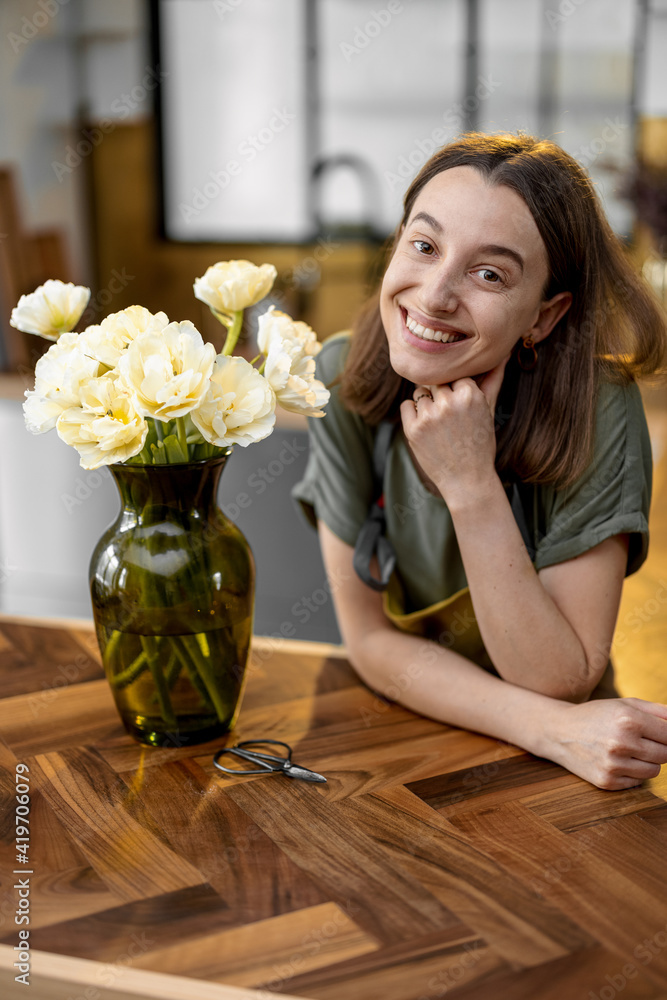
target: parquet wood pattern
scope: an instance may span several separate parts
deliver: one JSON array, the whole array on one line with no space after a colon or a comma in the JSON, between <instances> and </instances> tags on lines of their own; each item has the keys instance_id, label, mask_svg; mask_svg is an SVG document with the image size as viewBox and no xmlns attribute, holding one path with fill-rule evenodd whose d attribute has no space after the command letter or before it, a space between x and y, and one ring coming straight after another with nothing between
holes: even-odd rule
<instances>
[{"instance_id":1,"label":"parquet wood pattern","mask_svg":"<svg viewBox=\"0 0 667 1000\"><path fill-rule=\"evenodd\" d=\"M588 1000L592 998L667 998L667 807L648 787L617 793L601 792L553 764L491 739L444 726L382 701L360 684L341 653L327 647L256 640L244 705L232 741L263 736L291 741L297 761L328 775L327 785L310 785L276 776L229 778L214 770L211 757L220 742L190 749L149 750L131 741L120 725L87 628L0 621L0 669L5 697L0 702L0 797L3 819L0 841L0 986L3 996L50 1000L88 999L115 1000L133 996L223 1000L275 995L327 1000L434 1000L445 995L461 1000ZM15 877L14 770L19 761L30 768L30 934L34 976L30 994L14 982Z\"/></svg>"}]
</instances>

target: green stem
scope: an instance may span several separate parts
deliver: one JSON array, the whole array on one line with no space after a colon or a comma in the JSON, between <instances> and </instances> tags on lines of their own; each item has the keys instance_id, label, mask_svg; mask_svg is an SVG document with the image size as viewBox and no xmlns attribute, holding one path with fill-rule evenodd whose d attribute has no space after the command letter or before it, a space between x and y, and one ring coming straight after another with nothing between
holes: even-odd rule
<instances>
[{"instance_id":1,"label":"green stem","mask_svg":"<svg viewBox=\"0 0 667 1000\"><path fill-rule=\"evenodd\" d=\"M183 459L186 463L189 459L187 437L185 421L185 417L176 418L176 423L179 443L183 454Z\"/></svg>"},{"instance_id":2,"label":"green stem","mask_svg":"<svg viewBox=\"0 0 667 1000\"><path fill-rule=\"evenodd\" d=\"M171 639L174 644L174 650L181 664L186 670L190 678L192 685L199 695L203 703L214 712L216 710L212 702L195 666L191 663L187 649L186 647L181 648L181 641L176 636Z\"/></svg>"},{"instance_id":3,"label":"green stem","mask_svg":"<svg viewBox=\"0 0 667 1000\"><path fill-rule=\"evenodd\" d=\"M213 306L209 305L209 308L214 317L224 326L228 329L232 325L234 317L234 312L226 313L215 309Z\"/></svg>"},{"instance_id":4,"label":"green stem","mask_svg":"<svg viewBox=\"0 0 667 1000\"><path fill-rule=\"evenodd\" d=\"M151 464L168 464L168 459L167 452L164 446L165 429L162 421L154 417L154 422L157 441L157 444L152 446L153 456L151 460Z\"/></svg>"},{"instance_id":5,"label":"green stem","mask_svg":"<svg viewBox=\"0 0 667 1000\"><path fill-rule=\"evenodd\" d=\"M266 364L266 358L265 358L262 363L260 367L257 369L259 373L263 375L264 373L265 368Z\"/></svg>"},{"instance_id":6,"label":"green stem","mask_svg":"<svg viewBox=\"0 0 667 1000\"><path fill-rule=\"evenodd\" d=\"M115 653L121 634L120 630L112 630L105 647L103 659L105 668L110 665Z\"/></svg>"},{"instance_id":7,"label":"green stem","mask_svg":"<svg viewBox=\"0 0 667 1000\"><path fill-rule=\"evenodd\" d=\"M211 664L207 657L202 656L198 643L192 636L181 636L180 640L196 667L198 673L206 688L208 695L214 706L218 717L221 722L226 722L229 715L229 706L225 704Z\"/></svg>"},{"instance_id":8,"label":"green stem","mask_svg":"<svg viewBox=\"0 0 667 1000\"><path fill-rule=\"evenodd\" d=\"M237 343L241 330L243 318L243 310L236 310L233 315L233 321L228 331L222 353L223 355L228 356L232 355Z\"/></svg>"},{"instance_id":9,"label":"green stem","mask_svg":"<svg viewBox=\"0 0 667 1000\"><path fill-rule=\"evenodd\" d=\"M127 668L110 678L110 683L113 688L119 690L127 686L135 680L143 671L146 667L147 663L147 658L146 653L142 651L132 662Z\"/></svg>"},{"instance_id":10,"label":"green stem","mask_svg":"<svg viewBox=\"0 0 667 1000\"><path fill-rule=\"evenodd\" d=\"M176 655L175 651L172 647L167 663L164 670L167 686L170 691L172 690L180 674L181 669L181 665Z\"/></svg>"},{"instance_id":11,"label":"green stem","mask_svg":"<svg viewBox=\"0 0 667 1000\"><path fill-rule=\"evenodd\" d=\"M156 690L161 716L166 725L173 729L177 729L177 722L173 710L163 669L159 661L157 642L153 636L140 636L141 643L148 660L148 665L152 675Z\"/></svg>"},{"instance_id":12,"label":"green stem","mask_svg":"<svg viewBox=\"0 0 667 1000\"><path fill-rule=\"evenodd\" d=\"M205 633L196 633L195 637L199 646L204 657L209 658L211 654L209 644Z\"/></svg>"}]
</instances>

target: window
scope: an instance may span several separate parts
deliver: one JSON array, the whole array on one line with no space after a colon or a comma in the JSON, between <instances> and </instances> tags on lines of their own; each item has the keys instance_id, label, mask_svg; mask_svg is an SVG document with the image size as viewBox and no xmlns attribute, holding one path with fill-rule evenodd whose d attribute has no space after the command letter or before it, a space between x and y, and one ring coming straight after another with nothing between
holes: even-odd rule
<instances>
[{"instance_id":1,"label":"window","mask_svg":"<svg viewBox=\"0 0 667 1000\"><path fill-rule=\"evenodd\" d=\"M156 0L154 24L163 79L160 97L162 145L163 223L167 237L185 241L246 242L305 242L327 229L351 235L383 237L397 225L404 189L434 149L470 126L490 131L522 129L554 139L583 163L594 177L617 231L629 229L631 209L613 195L620 174L629 168L633 145L634 65L638 18L635 0L588 0L567 5L531 0L383 0L369 7L354 0Z\"/></svg>"}]
</instances>

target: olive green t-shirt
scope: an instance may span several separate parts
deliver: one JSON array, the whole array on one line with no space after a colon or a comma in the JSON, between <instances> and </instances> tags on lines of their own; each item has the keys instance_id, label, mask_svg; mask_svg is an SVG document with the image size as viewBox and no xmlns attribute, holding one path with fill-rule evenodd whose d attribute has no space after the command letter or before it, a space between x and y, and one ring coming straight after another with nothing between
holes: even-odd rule
<instances>
[{"instance_id":1,"label":"olive green t-shirt","mask_svg":"<svg viewBox=\"0 0 667 1000\"><path fill-rule=\"evenodd\" d=\"M636 571L646 558L648 546L648 520L652 472L650 441L638 385L623 386L607 383L601 386L597 405L594 457L586 472L570 487L558 491L550 486L519 485L521 504L535 554L533 562L537 570L576 557L617 533L630 534L627 575ZM386 465L383 486L387 536L393 545L407 613L426 608L468 586L453 525L445 500L428 492L415 468L402 433L394 434ZM305 475L292 493L313 525L319 518L343 541L353 547L375 496L372 467L375 430L341 404L338 387L333 387L324 418L310 420L310 453ZM342 370L349 345L349 335L341 334L327 340L317 358L317 377L328 386Z\"/></svg>"}]
</instances>

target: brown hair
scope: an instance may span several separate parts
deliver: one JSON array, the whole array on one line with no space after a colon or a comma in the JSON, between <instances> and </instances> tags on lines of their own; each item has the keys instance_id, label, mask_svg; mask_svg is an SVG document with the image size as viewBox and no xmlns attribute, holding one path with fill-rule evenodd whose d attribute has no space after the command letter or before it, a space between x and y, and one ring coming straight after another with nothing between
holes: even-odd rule
<instances>
[{"instance_id":1,"label":"brown hair","mask_svg":"<svg viewBox=\"0 0 667 1000\"><path fill-rule=\"evenodd\" d=\"M665 355L665 319L652 295L632 267L604 215L589 177L573 158L554 143L524 135L468 133L440 150L426 163L405 194L403 218L389 247L390 256L421 189L441 171L458 166L473 166L491 183L507 186L521 196L531 212L546 248L550 274L544 293L545 300L564 290L573 293L571 308L538 347L539 362L533 371L522 371L514 354L507 367L496 414L498 448L496 463L499 472L531 483L569 485L583 472L591 458L597 388L603 379L623 384L661 371ZM392 370L376 293L358 317L341 383L341 394L346 406L374 425L385 419L397 419L399 403L411 396L414 386Z\"/></svg>"}]
</instances>

